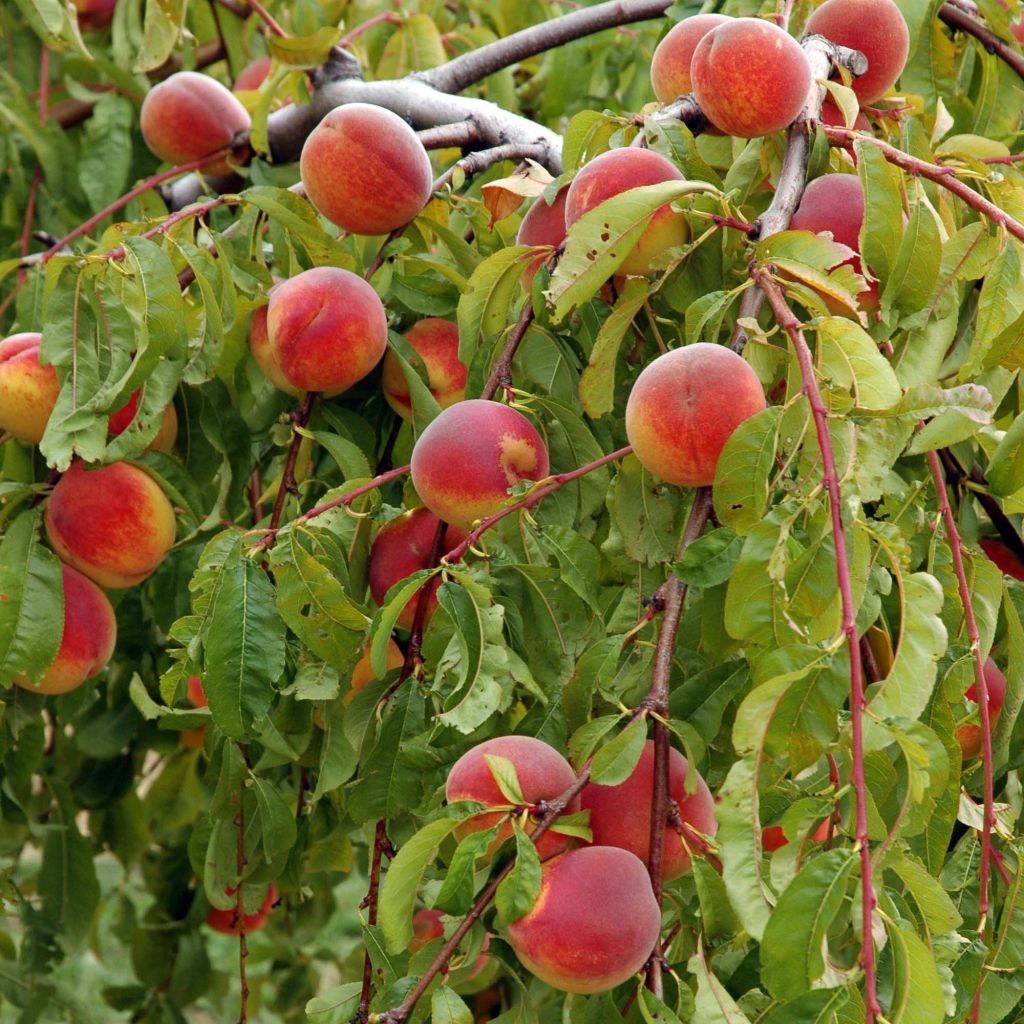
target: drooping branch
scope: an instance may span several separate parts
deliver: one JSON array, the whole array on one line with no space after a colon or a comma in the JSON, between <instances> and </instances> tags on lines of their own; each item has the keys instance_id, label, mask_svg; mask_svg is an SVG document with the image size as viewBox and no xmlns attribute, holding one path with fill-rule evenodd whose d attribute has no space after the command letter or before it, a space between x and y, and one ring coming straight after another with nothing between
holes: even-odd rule
<instances>
[{"instance_id":1,"label":"drooping branch","mask_svg":"<svg viewBox=\"0 0 1024 1024\"><path fill-rule=\"evenodd\" d=\"M945 2L939 9L938 14L940 20L953 29L970 35L979 41L988 52L997 56L1019 75L1024 80L1024 56L1017 47L994 34L976 17L960 6Z\"/></svg>"},{"instance_id":2,"label":"drooping branch","mask_svg":"<svg viewBox=\"0 0 1024 1024\"><path fill-rule=\"evenodd\" d=\"M878 1001L872 919L876 904L868 832L863 724L863 716L866 705L850 565L843 525L839 478L828 428L828 411L823 401L816 377L812 356L800 325L768 267L752 269L752 276L767 299L777 321L789 337L799 365L804 393L811 407L823 466L823 481L829 500L835 549L836 573L842 608L842 631L845 635L850 659L850 704L852 760L852 783L855 793L856 815L856 840L860 850L862 902L862 963L865 975L866 1024L874 1024L881 1012Z\"/></svg>"}]
</instances>

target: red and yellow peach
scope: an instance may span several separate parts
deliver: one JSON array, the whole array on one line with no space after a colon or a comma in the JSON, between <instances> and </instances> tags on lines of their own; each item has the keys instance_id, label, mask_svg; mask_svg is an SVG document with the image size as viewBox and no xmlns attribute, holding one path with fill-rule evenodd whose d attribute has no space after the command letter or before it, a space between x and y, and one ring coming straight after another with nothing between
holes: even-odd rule
<instances>
[{"instance_id":1,"label":"red and yellow peach","mask_svg":"<svg viewBox=\"0 0 1024 1024\"><path fill-rule=\"evenodd\" d=\"M660 103L667 104L692 91L691 63L695 47L707 33L731 19L726 15L709 13L695 15L684 19L673 26L659 43L654 52L651 64L651 80L654 93Z\"/></svg>"},{"instance_id":2,"label":"red and yellow peach","mask_svg":"<svg viewBox=\"0 0 1024 1024\"><path fill-rule=\"evenodd\" d=\"M516 239L517 245L544 246L553 249L563 243L566 233L566 219L565 210L569 186L563 186L558 191L553 202L549 204L542 195L537 197L524 216L520 224ZM524 271L521 280L523 287L528 290L536 274L550 254L541 254L532 260Z\"/></svg>"},{"instance_id":3,"label":"red and yellow peach","mask_svg":"<svg viewBox=\"0 0 1024 1024\"><path fill-rule=\"evenodd\" d=\"M147 447L150 450L168 453L172 451L177 436L178 424L177 415L173 403L169 403L165 408L161 418L161 423L156 435ZM125 405L110 415L108 422L108 435L112 437L121 435L132 423L137 413L142 390L137 388L132 394Z\"/></svg>"},{"instance_id":4,"label":"red and yellow peach","mask_svg":"<svg viewBox=\"0 0 1024 1024\"><path fill-rule=\"evenodd\" d=\"M267 328L268 304L255 309L250 322L249 335L249 343L251 354L265 377L278 389L296 397L301 394L301 390L293 385L282 372L270 346Z\"/></svg>"},{"instance_id":5,"label":"red and yellow peach","mask_svg":"<svg viewBox=\"0 0 1024 1024\"><path fill-rule=\"evenodd\" d=\"M265 899L256 912L243 915L245 932L249 934L263 928L271 911L278 898L278 891L275 883L271 882L268 887ZM215 931L228 935L239 935L237 908L223 909L211 907L207 915L207 924ZM234 895L235 890L230 887L226 890L229 896Z\"/></svg>"},{"instance_id":6,"label":"red and yellow peach","mask_svg":"<svg viewBox=\"0 0 1024 1024\"><path fill-rule=\"evenodd\" d=\"M0 341L0 429L25 442L36 444L41 440L60 391L55 369L52 365L43 366L40 361L41 333L27 332L13 335Z\"/></svg>"},{"instance_id":7,"label":"red and yellow peach","mask_svg":"<svg viewBox=\"0 0 1024 1024\"><path fill-rule=\"evenodd\" d=\"M368 639L365 645L363 654L355 666L352 673L349 692L343 697L343 703L349 704L362 689L370 682L378 678L373 669L371 661L371 653L372 639ZM404 655L393 639L389 638L386 650L386 673L403 666L404 660Z\"/></svg>"},{"instance_id":8,"label":"red and yellow peach","mask_svg":"<svg viewBox=\"0 0 1024 1024\"><path fill-rule=\"evenodd\" d=\"M1005 675L990 658L985 662L983 670L987 693L990 726L994 728L999 718L1006 694L1007 682ZM963 759L967 760L980 756L983 746L983 729L981 724L967 723L958 726L956 732ZM976 705L980 704L977 684L975 681L966 691L965 698L970 702Z\"/></svg>"},{"instance_id":9,"label":"red and yellow peach","mask_svg":"<svg viewBox=\"0 0 1024 1024\"><path fill-rule=\"evenodd\" d=\"M427 372L429 390L443 409L464 399L468 370L459 359L459 336L457 324L450 320L436 317L429 317L415 323L403 336L420 358ZM405 420L412 420L412 407L409 387L402 369L396 356L389 350L384 359L381 382L384 396L393 409Z\"/></svg>"}]
</instances>

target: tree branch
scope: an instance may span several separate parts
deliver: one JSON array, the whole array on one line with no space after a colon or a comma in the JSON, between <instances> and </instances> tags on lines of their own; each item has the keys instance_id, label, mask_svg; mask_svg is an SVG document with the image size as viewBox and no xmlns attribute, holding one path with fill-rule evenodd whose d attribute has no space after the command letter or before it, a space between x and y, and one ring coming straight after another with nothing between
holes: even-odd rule
<instances>
[{"instance_id":1,"label":"tree branch","mask_svg":"<svg viewBox=\"0 0 1024 1024\"><path fill-rule=\"evenodd\" d=\"M387 853L390 859L395 853L386 834L386 819L379 819L376 825L375 836L371 859L371 865L368 890L364 903L368 909L367 920L371 927L377 924L378 897L383 854ZM364 953L364 965L360 1000L354 1020L360 1024L366 1024L369 1014L369 1006L372 989L372 963L368 948Z\"/></svg>"},{"instance_id":2,"label":"tree branch","mask_svg":"<svg viewBox=\"0 0 1024 1024\"><path fill-rule=\"evenodd\" d=\"M486 382L480 397L488 400L493 399L499 388L507 388L512 385L511 368L512 361L535 316L533 304L528 298L507 340L505 345Z\"/></svg>"},{"instance_id":3,"label":"tree branch","mask_svg":"<svg viewBox=\"0 0 1024 1024\"><path fill-rule=\"evenodd\" d=\"M996 55L1010 67L1019 76L1024 80L1024 56L1017 47L994 34L982 22L962 8L947 2L940 7L938 13L939 19L956 31L961 31L972 36L980 42L988 53Z\"/></svg>"},{"instance_id":4,"label":"tree branch","mask_svg":"<svg viewBox=\"0 0 1024 1024\"><path fill-rule=\"evenodd\" d=\"M843 525L839 479L828 429L828 413L817 382L812 356L800 325L768 268L762 266L751 273L770 305L777 321L789 337L799 364L804 392L812 410L823 467L823 482L829 496L836 561L836 573L842 608L842 630L845 635L850 659L850 705L852 740L852 780L856 801L856 839L860 850L862 902L862 961L865 974L867 1024L874 1024L881 1012L877 994L876 971L872 924L873 912L877 902L874 890L867 822L866 785L863 734L863 713L866 706L850 568Z\"/></svg>"},{"instance_id":5,"label":"tree branch","mask_svg":"<svg viewBox=\"0 0 1024 1024\"><path fill-rule=\"evenodd\" d=\"M287 34L281 26L258 0L246 0L249 7L261 20L270 34L284 38Z\"/></svg>"}]
</instances>

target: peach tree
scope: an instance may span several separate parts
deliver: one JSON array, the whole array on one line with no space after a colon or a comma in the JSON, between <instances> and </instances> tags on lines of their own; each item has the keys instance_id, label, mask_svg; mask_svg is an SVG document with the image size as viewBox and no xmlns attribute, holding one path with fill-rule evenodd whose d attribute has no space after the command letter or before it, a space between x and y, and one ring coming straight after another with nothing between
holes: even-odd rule
<instances>
[{"instance_id":1,"label":"peach tree","mask_svg":"<svg viewBox=\"0 0 1024 1024\"><path fill-rule=\"evenodd\" d=\"M1022 13L1011 0L725 0L611 0L601 3L343 0L16 0L2 7L0 267L0 1017L14 1021L602 1024L924 1024L1017 1022L1024 1011L1024 588L1024 230Z\"/></svg>"}]
</instances>

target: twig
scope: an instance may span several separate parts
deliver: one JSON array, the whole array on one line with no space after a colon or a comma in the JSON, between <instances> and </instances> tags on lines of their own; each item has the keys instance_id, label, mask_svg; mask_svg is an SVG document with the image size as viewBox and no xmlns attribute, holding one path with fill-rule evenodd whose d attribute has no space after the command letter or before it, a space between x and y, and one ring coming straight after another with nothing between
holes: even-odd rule
<instances>
[{"instance_id":1,"label":"twig","mask_svg":"<svg viewBox=\"0 0 1024 1024\"><path fill-rule=\"evenodd\" d=\"M939 19L955 30L962 31L978 40L988 53L996 55L1024 80L1024 55L1014 46L991 32L982 22L960 7L945 2L938 10Z\"/></svg>"},{"instance_id":2,"label":"twig","mask_svg":"<svg viewBox=\"0 0 1024 1024\"><path fill-rule=\"evenodd\" d=\"M188 207L173 213L158 224L142 233L139 237L149 239L164 234L179 223L192 218L202 219L215 208L236 202L238 197L225 193L203 203ZM122 245L103 254L98 257L113 260L124 259L126 252Z\"/></svg>"},{"instance_id":3,"label":"twig","mask_svg":"<svg viewBox=\"0 0 1024 1024\"><path fill-rule=\"evenodd\" d=\"M246 964L248 954L245 919L243 874L247 863L245 855L244 839L245 831L244 802L244 784L238 789L238 811L235 819L236 833L236 869L237 875L235 917L239 940L239 960L240 1004L238 1024L246 1024L249 992ZM239 748L245 761L245 748L240 743Z\"/></svg>"},{"instance_id":4,"label":"twig","mask_svg":"<svg viewBox=\"0 0 1024 1024\"><path fill-rule=\"evenodd\" d=\"M364 903L368 909L367 920L371 927L377 924L378 897L383 854L388 853L390 858L394 852L386 833L386 822L383 818L377 821L372 854L368 891ZM360 1024L366 1024L369 1014L369 1006L372 988L372 963L368 949L364 954L364 960L361 995L359 1004L354 1020Z\"/></svg>"},{"instance_id":5,"label":"twig","mask_svg":"<svg viewBox=\"0 0 1024 1024\"><path fill-rule=\"evenodd\" d=\"M285 37L286 33L281 26L258 0L245 0L251 9L263 22L270 33L279 37Z\"/></svg>"},{"instance_id":6,"label":"twig","mask_svg":"<svg viewBox=\"0 0 1024 1024\"><path fill-rule=\"evenodd\" d=\"M799 364L804 392L812 410L823 467L823 483L829 496L835 549L836 573L842 608L842 630L846 637L850 660L850 699L852 762L852 780L856 801L856 839L860 850L862 903L862 959L865 976L867 1024L873 1024L882 1012L878 1001L872 921L876 900L872 877L871 855L868 836L863 728L863 714L866 706L850 568L843 525L839 478L828 428L828 413L817 382L812 356L800 325L768 267L752 269L752 276L762 290L779 324L789 336Z\"/></svg>"},{"instance_id":7,"label":"twig","mask_svg":"<svg viewBox=\"0 0 1024 1024\"><path fill-rule=\"evenodd\" d=\"M366 21L354 27L339 40L337 45L343 48L349 48L351 43L360 36L377 25L385 23L396 24L401 24L403 18L395 11L384 11L373 16Z\"/></svg>"},{"instance_id":8,"label":"twig","mask_svg":"<svg viewBox=\"0 0 1024 1024\"><path fill-rule=\"evenodd\" d=\"M293 432L274 503L268 528L268 536L275 535L278 530L285 502L290 493L296 493L295 470L299 449L303 439L301 431L309 422L317 397L317 393L309 391L296 411L292 414Z\"/></svg>"},{"instance_id":9,"label":"twig","mask_svg":"<svg viewBox=\"0 0 1024 1024\"><path fill-rule=\"evenodd\" d=\"M493 399L499 388L507 388L511 386L511 367L512 361L535 316L533 305L528 299L516 322L496 363L488 377L480 397L488 400Z\"/></svg>"},{"instance_id":10,"label":"twig","mask_svg":"<svg viewBox=\"0 0 1024 1024\"><path fill-rule=\"evenodd\" d=\"M569 483L631 453L633 449L629 445L601 457L574 470L550 476L544 480L538 482L532 490L522 498L483 519L469 534L464 541L448 552L442 560L442 564L458 562L477 541L481 535L507 516L532 507L545 497Z\"/></svg>"}]
</instances>

